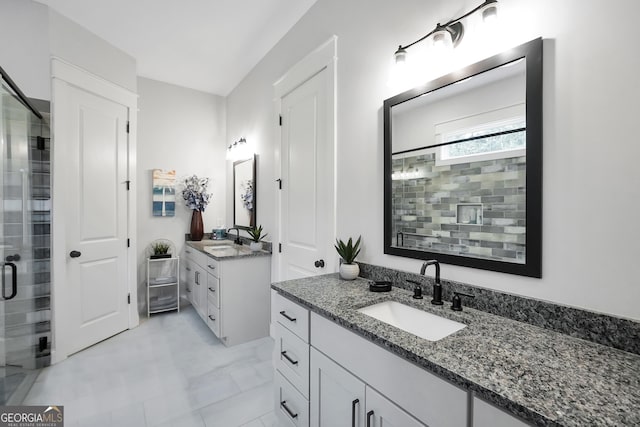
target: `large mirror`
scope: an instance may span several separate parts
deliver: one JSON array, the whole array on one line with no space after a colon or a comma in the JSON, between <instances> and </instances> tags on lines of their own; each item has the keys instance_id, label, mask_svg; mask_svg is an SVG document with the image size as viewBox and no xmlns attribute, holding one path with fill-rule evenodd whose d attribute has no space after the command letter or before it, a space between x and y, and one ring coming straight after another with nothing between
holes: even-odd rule
<instances>
[{"instance_id":1,"label":"large mirror","mask_svg":"<svg viewBox=\"0 0 640 427\"><path fill-rule=\"evenodd\" d=\"M541 278L542 131L542 39L536 39L384 101L384 190L385 194L384 253L420 259L435 259L446 263Z\"/></svg>"},{"instance_id":2,"label":"large mirror","mask_svg":"<svg viewBox=\"0 0 640 427\"><path fill-rule=\"evenodd\" d=\"M256 155L248 159L236 161L233 165L233 179L234 226L243 229L247 229L256 225Z\"/></svg>"}]
</instances>

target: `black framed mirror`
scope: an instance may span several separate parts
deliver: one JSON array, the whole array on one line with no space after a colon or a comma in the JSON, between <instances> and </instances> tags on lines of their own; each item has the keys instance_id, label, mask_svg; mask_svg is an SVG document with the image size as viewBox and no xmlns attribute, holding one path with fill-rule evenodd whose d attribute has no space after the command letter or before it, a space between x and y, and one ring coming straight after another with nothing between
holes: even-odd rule
<instances>
[{"instance_id":1,"label":"black framed mirror","mask_svg":"<svg viewBox=\"0 0 640 427\"><path fill-rule=\"evenodd\" d=\"M242 229L247 229L256 225L256 209L257 205L256 194L257 185L256 180L256 156L254 155L250 158L233 162L233 183L234 227Z\"/></svg>"},{"instance_id":2,"label":"black framed mirror","mask_svg":"<svg viewBox=\"0 0 640 427\"><path fill-rule=\"evenodd\" d=\"M444 263L533 277L541 277L542 209L542 39L538 38L385 100L383 105L384 121L384 253L419 259L436 259Z\"/></svg>"}]
</instances>

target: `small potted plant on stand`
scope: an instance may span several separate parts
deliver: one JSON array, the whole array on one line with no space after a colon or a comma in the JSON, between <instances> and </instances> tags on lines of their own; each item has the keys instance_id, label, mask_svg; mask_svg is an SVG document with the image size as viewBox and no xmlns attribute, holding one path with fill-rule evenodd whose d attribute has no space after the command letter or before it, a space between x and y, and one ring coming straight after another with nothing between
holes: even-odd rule
<instances>
[{"instance_id":1,"label":"small potted plant on stand","mask_svg":"<svg viewBox=\"0 0 640 427\"><path fill-rule=\"evenodd\" d=\"M252 240L250 244L250 249L253 251L257 251L262 249L263 243L262 245L263 240L269 233L262 234L263 228L260 224L258 227L254 226L249 228L246 232L251 236Z\"/></svg>"},{"instance_id":2,"label":"small potted plant on stand","mask_svg":"<svg viewBox=\"0 0 640 427\"><path fill-rule=\"evenodd\" d=\"M361 235L354 244L351 237L349 238L346 244L341 240L337 238L335 247L342 260L339 268L340 278L347 280L352 280L359 276L359 265L354 261L360 252Z\"/></svg>"},{"instance_id":3,"label":"small potted plant on stand","mask_svg":"<svg viewBox=\"0 0 640 427\"><path fill-rule=\"evenodd\" d=\"M167 243L163 242L153 242L152 245L153 254L149 257L152 259L169 258L172 256L169 252L170 247L171 245Z\"/></svg>"}]
</instances>

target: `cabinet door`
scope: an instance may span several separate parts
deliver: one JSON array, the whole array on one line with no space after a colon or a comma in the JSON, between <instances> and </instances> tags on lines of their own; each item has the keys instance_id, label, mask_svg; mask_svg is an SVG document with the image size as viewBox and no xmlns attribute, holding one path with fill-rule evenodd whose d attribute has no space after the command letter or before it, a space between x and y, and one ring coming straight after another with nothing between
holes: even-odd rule
<instances>
[{"instance_id":1,"label":"cabinet door","mask_svg":"<svg viewBox=\"0 0 640 427\"><path fill-rule=\"evenodd\" d=\"M198 264L192 263L192 268L194 271L194 286L192 290L192 303L197 311L201 318L206 319L208 309L206 303L207 274Z\"/></svg>"},{"instance_id":2,"label":"cabinet door","mask_svg":"<svg viewBox=\"0 0 640 427\"><path fill-rule=\"evenodd\" d=\"M368 386L366 389L366 427L426 427L421 423L387 399ZM448 408L442 408L444 411Z\"/></svg>"},{"instance_id":3,"label":"cabinet door","mask_svg":"<svg viewBox=\"0 0 640 427\"><path fill-rule=\"evenodd\" d=\"M315 427L364 427L365 423L365 384L343 368L311 346L310 393L310 426Z\"/></svg>"}]
</instances>

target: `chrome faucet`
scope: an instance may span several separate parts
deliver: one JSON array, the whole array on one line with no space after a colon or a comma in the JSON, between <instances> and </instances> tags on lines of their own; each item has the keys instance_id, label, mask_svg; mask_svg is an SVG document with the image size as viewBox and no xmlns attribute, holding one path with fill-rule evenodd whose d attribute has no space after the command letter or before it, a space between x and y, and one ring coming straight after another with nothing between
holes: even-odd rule
<instances>
[{"instance_id":1,"label":"chrome faucet","mask_svg":"<svg viewBox=\"0 0 640 427\"><path fill-rule=\"evenodd\" d=\"M237 236L235 240L234 241L235 244L242 245L242 240L240 239L239 232L239 228L237 227L232 227L227 230L227 234L228 233L232 230L236 230L237 234Z\"/></svg>"},{"instance_id":2,"label":"chrome faucet","mask_svg":"<svg viewBox=\"0 0 640 427\"><path fill-rule=\"evenodd\" d=\"M442 287L440 281L440 266L438 260L429 260L424 262L419 273L424 276L426 269L429 265L435 265L436 270L435 279L435 283L433 286L433 298L431 302L434 305L443 305L442 298Z\"/></svg>"}]
</instances>

